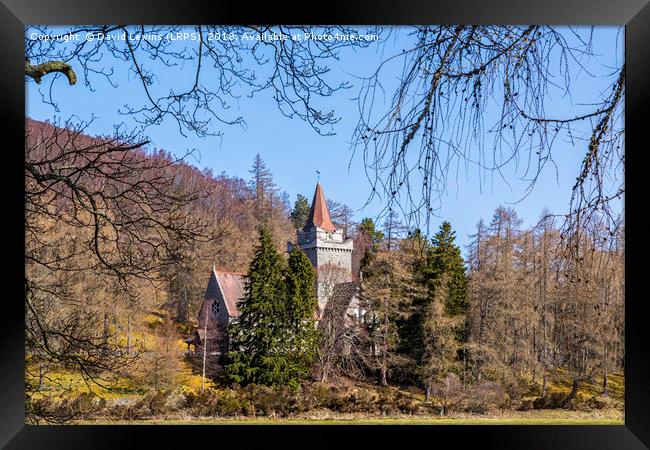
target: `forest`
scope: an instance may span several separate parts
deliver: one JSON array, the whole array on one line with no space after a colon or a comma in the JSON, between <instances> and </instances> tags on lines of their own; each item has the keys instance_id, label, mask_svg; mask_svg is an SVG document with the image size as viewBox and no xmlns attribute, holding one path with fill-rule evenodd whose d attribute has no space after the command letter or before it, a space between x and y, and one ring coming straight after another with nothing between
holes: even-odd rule
<instances>
[{"instance_id":1,"label":"forest","mask_svg":"<svg viewBox=\"0 0 650 450\"><path fill-rule=\"evenodd\" d=\"M306 415L321 408L336 413L448 415L460 412L483 414L490 410L571 409L578 410L621 409L624 329L623 227L611 232L596 216L579 237L563 234L550 211L542 211L536 227L524 229L514 208L498 207L488 222L479 219L464 261L451 224L445 220L430 240L417 229L408 229L392 211L380 226L369 217L355 223L350 207L329 200L333 221L354 239L353 267L361 302L368 313L362 325L344 322L344 304L318 329L313 325L314 271L306 257L282 251L308 217L309 203L301 194L292 205L276 184L260 155L253 161L249 181L200 170L162 150L133 150L109 139L90 137L78 130L27 120L27 246L26 250L27 352L26 368L28 421L55 423L102 417L116 420L167 416ZM201 355L188 352L183 341L194 331L210 268L215 261L226 270L239 270L271 290L256 289L267 294L243 301L302 306L302 312L269 312L248 323L270 322L268 326L249 326L247 354L265 354L255 343L278 336L297 336L271 365L249 360L243 365L260 376L242 376L242 359L233 360L223 373L210 362L205 379L201 369ZM294 290L272 300L286 263L293 268ZM303 330L296 333L270 326L298 321Z\"/></svg>"},{"instance_id":2,"label":"forest","mask_svg":"<svg viewBox=\"0 0 650 450\"><path fill-rule=\"evenodd\" d=\"M505 26L319 27L321 33L369 33L379 38L372 41L216 41L205 38L215 34L310 34L314 26L157 26L94 25L57 27L29 26L25 36L25 80L29 93L25 132L25 398L27 423L167 423L247 421L292 422L437 421L517 420L521 423L622 423L624 388L625 229L623 201L625 64L611 48L599 54L603 31L597 27ZM353 285L364 314L358 322L345 321L346 304L334 302L318 324L313 321L315 272L301 250L285 251L309 215L308 187L293 200L277 183L262 151L251 162L248 178L196 166L195 150L159 146L151 136L164 127L182 139L220 137L233 127L245 127L250 112L237 107L243 98L253 98L283 118L325 140L335 135L342 123L350 126L348 167L358 161L367 180L367 204L378 200L383 210L371 216L328 198L331 220L354 244L352 259ZM565 161L566 149L579 153L564 210L539 209L537 217L519 217L516 202L499 205L490 217L477 217L470 244L460 248L452 217L441 217L441 206L463 168L475 167L479 178L523 181L523 199ZM229 352L218 362L191 345L211 268L245 273L246 286ZM350 76L341 63L372 53L379 59L361 77ZM120 100L109 125L96 126L95 110L114 96ZM125 39L62 41L37 36L70 35L123 33ZM194 32L192 42L133 40L131 35L163 35ZM350 93L357 114L351 114L341 99Z\"/></svg>"}]
</instances>

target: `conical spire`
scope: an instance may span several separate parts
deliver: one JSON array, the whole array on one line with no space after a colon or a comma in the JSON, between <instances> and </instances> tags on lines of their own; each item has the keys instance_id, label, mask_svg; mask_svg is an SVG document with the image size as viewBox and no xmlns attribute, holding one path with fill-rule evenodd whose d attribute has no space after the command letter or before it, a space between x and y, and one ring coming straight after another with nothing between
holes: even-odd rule
<instances>
[{"instance_id":1,"label":"conical spire","mask_svg":"<svg viewBox=\"0 0 650 450\"><path fill-rule=\"evenodd\" d=\"M308 219L302 231L307 231L315 227L318 227L328 232L335 232L336 230L335 226L331 223L330 215L322 188L319 182L317 183Z\"/></svg>"}]
</instances>

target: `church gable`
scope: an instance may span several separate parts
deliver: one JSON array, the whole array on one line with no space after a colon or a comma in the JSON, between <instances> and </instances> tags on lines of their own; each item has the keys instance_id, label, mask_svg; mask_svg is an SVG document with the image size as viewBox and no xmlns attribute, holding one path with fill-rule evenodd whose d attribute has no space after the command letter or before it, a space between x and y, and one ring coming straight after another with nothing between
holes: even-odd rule
<instances>
[{"instance_id":1,"label":"church gable","mask_svg":"<svg viewBox=\"0 0 650 450\"><path fill-rule=\"evenodd\" d=\"M208 339L220 339L230 319L239 315L237 307L237 303L243 295L243 280L244 274L232 272L221 271L213 269L210 276L203 303L199 312L198 321L198 334L205 334L207 317L207 335ZM205 338L201 335L201 339Z\"/></svg>"},{"instance_id":2,"label":"church gable","mask_svg":"<svg viewBox=\"0 0 650 450\"><path fill-rule=\"evenodd\" d=\"M214 272L219 288L219 292L224 303L229 317L235 317L239 316L239 311L237 305L239 301L244 295L244 273L220 271L215 271Z\"/></svg>"},{"instance_id":3,"label":"church gable","mask_svg":"<svg viewBox=\"0 0 650 450\"><path fill-rule=\"evenodd\" d=\"M237 308L237 303L244 294L244 274L233 272L226 272L213 269L208 280L208 286L205 291L205 296L199 312L198 324L199 328L205 328L205 321L208 316L208 329L212 329L211 325L224 324L228 324L230 317L236 317L240 314Z\"/></svg>"}]
</instances>

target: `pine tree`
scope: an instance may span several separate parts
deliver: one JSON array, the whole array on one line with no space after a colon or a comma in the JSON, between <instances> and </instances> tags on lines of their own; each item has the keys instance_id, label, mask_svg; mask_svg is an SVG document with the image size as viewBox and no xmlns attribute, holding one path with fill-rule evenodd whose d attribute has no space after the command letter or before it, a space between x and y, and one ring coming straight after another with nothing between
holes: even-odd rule
<instances>
[{"instance_id":1,"label":"pine tree","mask_svg":"<svg viewBox=\"0 0 650 450\"><path fill-rule=\"evenodd\" d=\"M237 321L231 325L229 332L232 337L232 350L228 355L227 374L232 381L244 384L251 383L274 385L285 384L288 380L287 368L286 331L287 316L286 305L287 292L284 277L284 262L280 254L274 247L270 233L263 227L260 231L259 243L255 250L253 259L245 281L244 296L239 305L240 315Z\"/></svg>"},{"instance_id":2,"label":"pine tree","mask_svg":"<svg viewBox=\"0 0 650 450\"><path fill-rule=\"evenodd\" d=\"M466 355L465 344L468 338L468 331L466 316L468 308L468 289L463 260L458 247L454 244L455 236L450 224L444 221L439 231L433 238L427 253L426 264L417 268L420 272L416 277L427 287L427 294L416 302L418 311L417 316L418 325L414 350L418 375L425 387L428 397L433 381L444 377L449 373L459 368Z\"/></svg>"},{"instance_id":3,"label":"pine tree","mask_svg":"<svg viewBox=\"0 0 650 450\"><path fill-rule=\"evenodd\" d=\"M468 309L468 289L463 258L461 256L459 247L454 244L456 232L452 231L450 223L446 221L441 226L439 232L432 238L432 247L429 256L429 267L431 271L431 276L434 280L439 278L444 274L448 274L447 286L448 292L445 301L445 310L448 315L453 316L461 315L466 313Z\"/></svg>"},{"instance_id":4,"label":"pine tree","mask_svg":"<svg viewBox=\"0 0 650 450\"><path fill-rule=\"evenodd\" d=\"M308 201L306 197L300 194L297 194L297 198L291 213L291 219L293 224L296 229L302 229L304 226L308 218L310 210L310 206Z\"/></svg>"},{"instance_id":5,"label":"pine tree","mask_svg":"<svg viewBox=\"0 0 650 450\"><path fill-rule=\"evenodd\" d=\"M296 382L299 378L305 378L308 374L316 354L318 342L318 335L314 319L314 314L317 308L317 301L314 288L315 274L314 268L305 253L295 245L289 255L286 277L287 291L287 304L288 329L286 335L288 339L287 348L291 356L292 382Z\"/></svg>"}]
</instances>

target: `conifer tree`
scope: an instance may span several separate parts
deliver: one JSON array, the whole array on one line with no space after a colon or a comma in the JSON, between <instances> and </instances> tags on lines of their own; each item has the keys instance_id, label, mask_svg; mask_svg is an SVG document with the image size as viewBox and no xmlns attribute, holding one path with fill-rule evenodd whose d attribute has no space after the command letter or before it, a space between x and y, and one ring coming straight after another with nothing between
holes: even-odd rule
<instances>
[{"instance_id":1,"label":"conifer tree","mask_svg":"<svg viewBox=\"0 0 650 450\"><path fill-rule=\"evenodd\" d=\"M379 250L380 245L384 238L384 233L376 228L374 221L370 218L363 218L358 228L360 232L364 234L369 238L372 250L376 252Z\"/></svg>"},{"instance_id":2,"label":"conifer tree","mask_svg":"<svg viewBox=\"0 0 650 450\"><path fill-rule=\"evenodd\" d=\"M370 365L377 371L379 384L388 385L388 376L390 368L397 368L402 369L407 363L406 359L400 353L400 340L399 325L404 322L405 316L409 311L410 299L414 294L414 286L411 274L396 252L380 251L369 262L365 270L362 285L360 300L368 312L365 324L368 334L371 357Z\"/></svg>"},{"instance_id":3,"label":"conifer tree","mask_svg":"<svg viewBox=\"0 0 650 450\"><path fill-rule=\"evenodd\" d=\"M274 385L285 384L288 380L287 368L286 331L287 316L286 305L286 285L284 279L284 262L280 254L274 247L270 233L265 227L260 232L259 243L255 250L253 259L245 281L244 296L239 305L240 314L238 320L231 325L230 334L232 338L232 351L228 355L227 374L232 381L244 384L251 383Z\"/></svg>"},{"instance_id":4,"label":"conifer tree","mask_svg":"<svg viewBox=\"0 0 650 450\"><path fill-rule=\"evenodd\" d=\"M364 218L359 225L358 229L359 233L365 238L366 243L364 252L360 262L360 267L362 271L370 264L374 256L379 250L384 238L384 233L376 228L374 221L370 218Z\"/></svg>"},{"instance_id":5,"label":"conifer tree","mask_svg":"<svg viewBox=\"0 0 650 450\"><path fill-rule=\"evenodd\" d=\"M315 274L314 268L305 253L295 245L289 255L286 277L287 291L287 323L288 329L286 335L288 339L287 349L291 356L291 362L292 382L296 382L300 378L305 378L308 374L316 354L318 342L318 335L314 319L314 314L317 308L317 301L314 288Z\"/></svg>"},{"instance_id":6,"label":"conifer tree","mask_svg":"<svg viewBox=\"0 0 650 450\"><path fill-rule=\"evenodd\" d=\"M390 208L383 225L383 228L385 232L385 246L387 250L396 249L399 247L399 243L405 230L405 227L401 221L397 212L392 208Z\"/></svg>"},{"instance_id":7,"label":"conifer tree","mask_svg":"<svg viewBox=\"0 0 650 450\"><path fill-rule=\"evenodd\" d=\"M304 226L308 218L310 210L310 206L308 201L306 197L300 194L297 194L297 198L291 213L291 220L293 224L296 229L302 229Z\"/></svg>"},{"instance_id":8,"label":"conifer tree","mask_svg":"<svg viewBox=\"0 0 650 450\"><path fill-rule=\"evenodd\" d=\"M441 226L439 232L432 238L432 245L429 256L429 268L432 280L437 280L444 274L448 274L447 285L448 292L445 301L445 310L448 315L452 316L456 316L467 313L468 307L468 288L463 258L461 256L459 247L454 244L455 238L455 232L452 230L449 222L445 221ZM462 341L466 340L466 336L462 336Z\"/></svg>"},{"instance_id":9,"label":"conifer tree","mask_svg":"<svg viewBox=\"0 0 650 450\"><path fill-rule=\"evenodd\" d=\"M285 385L295 388L299 387L299 381L308 375L315 356L317 341L317 332L313 318L317 303L314 288L315 273L310 261L301 249L293 247L287 265L274 246L269 231L263 227L260 231L260 238L245 284L245 294L239 306L240 314L238 321L231 325L233 351L229 353L226 371L232 381L244 384L255 383L274 386Z\"/></svg>"},{"instance_id":10,"label":"conifer tree","mask_svg":"<svg viewBox=\"0 0 650 450\"><path fill-rule=\"evenodd\" d=\"M418 269L422 271L417 277L427 288L427 295L416 303L419 310L417 314L418 327L414 349L418 375L425 387L428 396L435 378L441 379L459 366L459 357L465 359L465 344L468 337L466 315L468 307L468 288L464 265L458 246L454 245L455 235L450 224L445 221L431 241L425 264Z\"/></svg>"},{"instance_id":11,"label":"conifer tree","mask_svg":"<svg viewBox=\"0 0 650 450\"><path fill-rule=\"evenodd\" d=\"M258 153L254 159L252 167L250 171L252 177L249 182L249 186L254 196L254 216L259 223L263 223L268 217L274 207L281 204L278 193L278 189L273 180L273 176L265 161L261 157Z\"/></svg>"}]
</instances>

